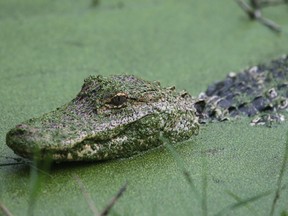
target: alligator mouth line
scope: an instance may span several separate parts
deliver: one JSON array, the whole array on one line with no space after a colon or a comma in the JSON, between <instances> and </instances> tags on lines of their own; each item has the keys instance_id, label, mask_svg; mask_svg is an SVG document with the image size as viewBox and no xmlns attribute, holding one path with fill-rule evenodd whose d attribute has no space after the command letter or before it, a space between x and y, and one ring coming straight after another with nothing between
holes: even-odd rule
<instances>
[{"instance_id":1,"label":"alligator mouth line","mask_svg":"<svg viewBox=\"0 0 288 216\"><path fill-rule=\"evenodd\" d=\"M13 151L17 154L25 158L33 159L40 159L42 160L51 159L55 161L69 160L73 161L78 160L84 156L88 158L90 154L92 158L92 156L98 155L105 158L105 153L103 153L103 147L105 148L111 140L119 139L119 134L116 134L108 138L110 139L85 138L80 142L74 143L72 147L67 145L47 146L41 146L41 141L32 141L28 139L32 136L29 132L22 130L24 129L15 128L8 132L6 138L8 146L13 147ZM29 143L29 145L26 144Z\"/></svg>"},{"instance_id":2,"label":"alligator mouth line","mask_svg":"<svg viewBox=\"0 0 288 216\"><path fill-rule=\"evenodd\" d=\"M54 128L45 132L38 128L34 127L35 125L30 125L23 123L10 130L6 136L6 143L16 154L29 159L38 159L42 160L51 159L54 161L79 161L83 159L87 161L94 160L105 160L117 158L125 155L134 155L136 151L129 149L129 145L126 146L122 144L130 143L125 133L127 131L135 130L133 126L135 120L127 124L119 125L109 130L105 129L105 135L100 135L93 131L90 133L79 133L74 139L69 136L64 139L61 138L65 136L59 132L57 135L53 134ZM145 118L144 116L138 120ZM145 147L143 147L144 151Z\"/></svg>"}]
</instances>

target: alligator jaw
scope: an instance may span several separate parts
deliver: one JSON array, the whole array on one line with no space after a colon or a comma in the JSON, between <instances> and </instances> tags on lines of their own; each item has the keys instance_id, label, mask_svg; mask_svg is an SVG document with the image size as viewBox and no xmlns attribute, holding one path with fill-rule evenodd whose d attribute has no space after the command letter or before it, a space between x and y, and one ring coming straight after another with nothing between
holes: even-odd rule
<instances>
[{"instance_id":1,"label":"alligator jaw","mask_svg":"<svg viewBox=\"0 0 288 216\"><path fill-rule=\"evenodd\" d=\"M122 157L128 157L150 148L159 146L163 143L158 139L161 129L163 121L160 121L162 115L156 114L158 112L153 106L143 105L137 108L138 112L133 109L125 108L126 116L116 110L114 114L106 117L107 113L98 114L92 113L84 115L76 110L74 102L70 103L61 107L54 111L45 114L40 117L31 119L18 125L9 131L6 136L6 143L16 154L29 159L36 158L42 160L51 159L54 161L94 161L112 159ZM148 138L145 134L141 138L138 134L142 126L144 131L147 131ZM162 107L162 102L157 104Z\"/></svg>"},{"instance_id":2,"label":"alligator jaw","mask_svg":"<svg viewBox=\"0 0 288 216\"><path fill-rule=\"evenodd\" d=\"M78 147L86 140L93 140L95 144L100 143L105 146L105 140L109 140L118 135L123 129L123 127L116 124L114 127L110 125L109 119L104 120L99 118L97 114L83 115L77 114L73 103L68 104L63 106L54 111L47 113L40 117L31 119L18 125L9 131L6 136L6 143L16 154L28 159L36 158L41 160L50 159L57 161L63 161L76 160L72 156L76 152ZM72 114L71 110L75 111Z\"/></svg>"},{"instance_id":3,"label":"alligator jaw","mask_svg":"<svg viewBox=\"0 0 288 216\"><path fill-rule=\"evenodd\" d=\"M89 131L89 127L80 131L74 131L74 139L71 134L62 129L61 130L52 128L37 128L37 122L41 121L41 118L32 119L29 123L22 123L9 131L6 136L6 143L16 154L25 158L45 160L50 159L54 161L95 161L112 159L122 157L129 157L143 151L160 146L162 142L159 138L160 130L151 130L141 124L150 124L152 117L155 121L155 115L145 115L141 118L137 119L137 121L133 121L126 125L119 125L113 128L109 125L105 127L103 122L97 125L104 130L100 131ZM148 131L149 137L145 136L141 137L137 136L131 136L131 134L137 134L141 127ZM157 123L159 128L161 123L158 117Z\"/></svg>"},{"instance_id":4,"label":"alligator jaw","mask_svg":"<svg viewBox=\"0 0 288 216\"><path fill-rule=\"evenodd\" d=\"M61 134L57 137L53 132L47 133L23 123L17 126L9 131L6 136L6 143L16 154L29 159L35 159L44 160L51 159L54 161L66 161L89 160L100 160L113 158L105 153L109 150L109 149L115 140L120 141L122 136L117 137L116 134L111 135L111 136L115 135L116 137L111 137L111 139L105 140L94 138L92 134L83 133L78 135L75 139L67 138L61 141L60 138L57 142L58 137L65 137L65 135ZM121 140L125 141L125 137ZM97 137L97 134L94 136Z\"/></svg>"}]
</instances>

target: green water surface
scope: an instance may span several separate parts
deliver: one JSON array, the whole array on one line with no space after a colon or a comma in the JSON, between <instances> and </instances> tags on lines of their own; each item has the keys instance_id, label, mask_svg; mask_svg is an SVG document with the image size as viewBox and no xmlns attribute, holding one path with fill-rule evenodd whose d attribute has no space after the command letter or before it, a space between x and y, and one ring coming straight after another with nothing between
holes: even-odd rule
<instances>
[{"instance_id":1,"label":"green water surface","mask_svg":"<svg viewBox=\"0 0 288 216\"><path fill-rule=\"evenodd\" d=\"M288 52L288 6L271 7L264 10L265 15L279 24L283 29L282 34L275 34L260 24L249 20L233 0L104 0L94 7L91 0L76 1L70 0L0 0L0 156L16 157L5 143L5 136L9 129L25 120L52 110L70 100L78 93L85 77L100 74L105 75L126 73L133 74L148 80L158 80L165 86L175 85L178 90L185 89L195 96L206 89L208 85L223 78L230 71L238 71L248 66L267 61ZM277 188L277 181L283 160L288 122L271 128L261 127L250 127L248 118L228 122L214 123L201 127L200 134L189 141L176 145L175 150L179 153L177 158L165 147L133 158L97 163L71 163L54 165L48 174L39 174L41 179L36 196L30 188L35 188L35 175L27 165L7 166L0 166L0 203L4 204L14 215L25 215L29 211L37 215L93 215L78 184L72 176L77 175L82 181L99 211L103 209L111 198L124 183L128 182L127 190L113 208L111 215L215 215L227 206L238 202L226 192L231 192L240 199L246 199ZM247 206L228 211L223 215L269 215L275 192L251 203ZM276 205L275 216L288 211L288 191L284 187ZM198 192L193 191L183 174L183 167L189 172ZM288 175L285 171L282 182L283 186L288 180ZM13 161L0 157L1 164Z\"/></svg>"}]
</instances>

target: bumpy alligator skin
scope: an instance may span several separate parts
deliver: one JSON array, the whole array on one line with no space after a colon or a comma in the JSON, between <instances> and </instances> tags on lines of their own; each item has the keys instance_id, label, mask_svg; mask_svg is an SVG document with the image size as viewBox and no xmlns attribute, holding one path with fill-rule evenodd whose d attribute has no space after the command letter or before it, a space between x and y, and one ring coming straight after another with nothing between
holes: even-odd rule
<instances>
[{"instance_id":1,"label":"bumpy alligator skin","mask_svg":"<svg viewBox=\"0 0 288 216\"><path fill-rule=\"evenodd\" d=\"M288 60L287 56L283 56L283 57L273 61L265 65L265 64L252 67L238 74L232 72L228 74L226 79L209 86L205 93L201 93L199 97L201 99L196 104L201 115L200 121L209 121L214 119L219 120L225 120L230 117L240 116L238 115L254 116L260 113L270 113L268 116L275 119L270 120L281 121L283 117L278 111L287 109L288 105Z\"/></svg>"},{"instance_id":2,"label":"bumpy alligator skin","mask_svg":"<svg viewBox=\"0 0 288 216\"><path fill-rule=\"evenodd\" d=\"M41 159L51 158L56 161L93 161L127 157L131 156L143 151L163 145L163 140L170 142L177 142L185 140L198 133L200 123L216 120L222 120L232 117L244 115L253 116L259 113L271 113L268 120L283 121L283 116L279 114L279 110L288 110L288 58L285 56L265 65L256 66L237 74L231 72L225 80L213 84L197 98L191 97L186 91L178 92L172 87L163 89L158 82L150 82L128 75L121 75L108 77L96 76L91 76L85 80L81 90L75 99L59 108L38 118L33 118L16 126L7 133L6 140L7 145L17 154L26 158L31 158L35 156ZM262 122L260 117L255 123Z\"/></svg>"}]
</instances>

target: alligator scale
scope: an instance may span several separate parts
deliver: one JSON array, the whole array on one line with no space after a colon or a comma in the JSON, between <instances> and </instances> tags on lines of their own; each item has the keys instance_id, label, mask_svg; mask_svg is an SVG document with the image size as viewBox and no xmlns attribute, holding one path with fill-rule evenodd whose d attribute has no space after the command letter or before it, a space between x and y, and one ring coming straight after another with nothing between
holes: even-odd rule
<instances>
[{"instance_id":1,"label":"alligator scale","mask_svg":"<svg viewBox=\"0 0 288 216\"><path fill-rule=\"evenodd\" d=\"M263 124L275 121L284 121L284 116L280 113L288 110L288 57L284 56L269 63L252 67L237 74L231 72L224 80L211 85L205 92L196 97L192 97L185 91L177 92L174 87L164 88L157 82L149 82L131 75L116 75L108 77L96 76L90 76L85 80L81 90L72 101L53 111L45 114L37 118L33 118L18 125L7 133L6 140L7 145L17 154L26 158L33 158L36 154L39 159L51 158L56 161L93 161L127 157L162 145L164 139L168 142L177 142L186 140L198 133L200 124L212 121L220 121L239 116L252 116L263 115L252 120L252 124Z\"/></svg>"}]
</instances>

